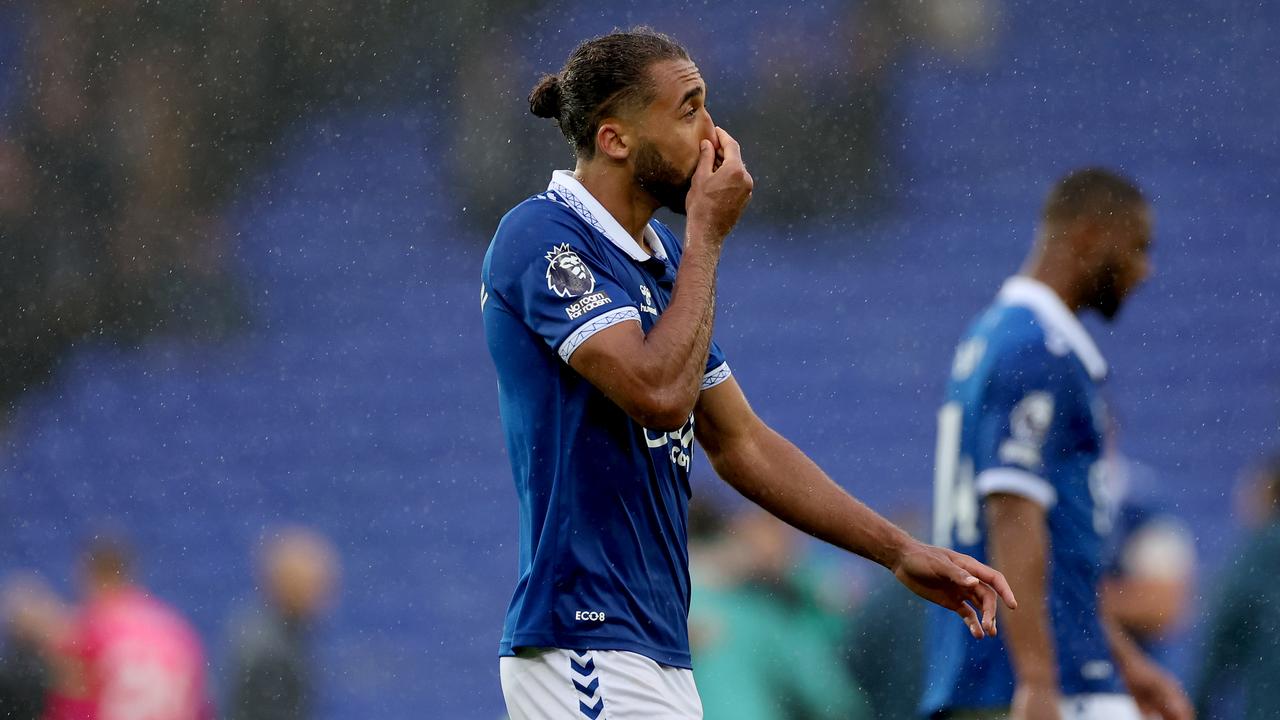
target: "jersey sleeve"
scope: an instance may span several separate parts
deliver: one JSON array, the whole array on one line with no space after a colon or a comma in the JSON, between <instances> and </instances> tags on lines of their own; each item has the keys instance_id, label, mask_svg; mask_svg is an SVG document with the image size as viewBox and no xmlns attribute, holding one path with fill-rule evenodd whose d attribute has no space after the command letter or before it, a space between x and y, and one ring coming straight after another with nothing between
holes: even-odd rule
<instances>
[{"instance_id":1,"label":"jersey sleeve","mask_svg":"<svg viewBox=\"0 0 1280 720\"><path fill-rule=\"evenodd\" d=\"M719 385L731 376L732 372L723 352L714 339L710 344L709 353L701 388L704 391Z\"/></svg>"},{"instance_id":2,"label":"jersey sleeve","mask_svg":"<svg viewBox=\"0 0 1280 720\"><path fill-rule=\"evenodd\" d=\"M551 200L536 199L522 204L505 217L495 236L485 275L485 286L567 363L575 350L595 334L616 324L640 320L639 309L615 276L608 260L597 254L589 232L570 210Z\"/></svg>"},{"instance_id":3,"label":"jersey sleeve","mask_svg":"<svg viewBox=\"0 0 1280 720\"><path fill-rule=\"evenodd\" d=\"M1007 493L1024 497L1047 509L1057 503L1057 492L1045 470L1046 441L1059 409L1060 380L1054 371L1055 360L1041 343L1030 342L997 359L991 373L977 422L976 450L974 455L975 487L981 497L996 493Z\"/></svg>"}]
</instances>

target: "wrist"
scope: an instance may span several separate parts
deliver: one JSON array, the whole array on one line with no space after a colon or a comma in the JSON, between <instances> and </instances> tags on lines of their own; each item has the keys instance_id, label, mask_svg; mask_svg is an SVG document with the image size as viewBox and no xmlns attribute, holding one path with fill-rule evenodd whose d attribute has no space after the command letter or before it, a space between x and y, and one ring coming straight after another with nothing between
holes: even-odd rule
<instances>
[{"instance_id":1,"label":"wrist","mask_svg":"<svg viewBox=\"0 0 1280 720\"><path fill-rule=\"evenodd\" d=\"M1053 667L1041 666L1032 668L1020 669L1016 672L1018 686L1043 691L1059 692L1059 679L1056 671Z\"/></svg>"},{"instance_id":2,"label":"wrist","mask_svg":"<svg viewBox=\"0 0 1280 720\"><path fill-rule=\"evenodd\" d=\"M690 217L686 223L686 245L685 249L686 255L690 249L697 247L704 247L718 251L722 247L728 231L720 232L709 222L700 222Z\"/></svg>"},{"instance_id":3,"label":"wrist","mask_svg":"<svg viewBox=\"0 0 1280 720\"><path fill-rule=\"evenodd\" d=\"M896 526L890 524L888 536L881 542L877 544L878 548L867 556L871 559L892 572L902 565L905 557L916 548L924 544Z\"/></svg>"}]
</instances>

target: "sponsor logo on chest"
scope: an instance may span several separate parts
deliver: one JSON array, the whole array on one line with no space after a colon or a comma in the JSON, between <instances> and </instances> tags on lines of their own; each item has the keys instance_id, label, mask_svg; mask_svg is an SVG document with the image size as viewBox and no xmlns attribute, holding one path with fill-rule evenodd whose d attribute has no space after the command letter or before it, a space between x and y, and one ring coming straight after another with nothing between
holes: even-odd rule
<instances>
[{"instance_id":1,"label":"sponsor logo on chest","mask_svg":"<svg viewBox=\"0 0 1280 720\"><path fill-rule=\"evenodd\" d=\"M655 316L659 314L650 290L646 285L641 285L639 289L643 299L640 305L640 309L645 312Z\"/></svg>"},{"instance_id":2,"label":"sponsor logo on chest","mask_svg":"<svg viewBox=\"0 0 1280 720\"><path fill-rule=\"evenodd\" d=\"M665 448L665 455L674 466L688 470L690 466L692 453L691 448L694 437L694 419L692 413L683 427L677 430L665 433L651 430L646 428L643 431L647 446L652 449Z\"/></svg>"}]
</instances>

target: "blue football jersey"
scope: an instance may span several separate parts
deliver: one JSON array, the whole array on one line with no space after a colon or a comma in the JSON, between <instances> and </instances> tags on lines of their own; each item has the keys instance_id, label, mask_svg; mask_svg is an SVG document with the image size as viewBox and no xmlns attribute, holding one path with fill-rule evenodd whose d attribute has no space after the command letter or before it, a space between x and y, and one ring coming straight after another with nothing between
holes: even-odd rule
<instances>
[{"instance_id":1,"label":"blue football jersey","mask_svg":"<svg viewBox=\"0 0 1280 720\"><path fill-rule=\"evenodd\" d=\"M654 220L645 229L649 255L567 171L556 172L547 191L520 204L503 218L483 261L481 307L487 343L497 370L501 416L520 507L518 582L506 618L500 653L509 656L522 646L633 651L670 666L690 668L687 622L690 595L686 529L694 435L692 414L682 429L665 433L644 428L568 365L573 352L596 333L620 323L637 322L647 334L669 304L683 247L668 228ZM718 346L711 344L703 390L726 380L731 373Z\"/></svg>"},{"instance_id":2,"label":"blue football jersey","mask_svg":"<svg viewBox=\"0 0 1280 720\"><path fill-rule=\"evenodd\" d=\"M935 475L934 542L988 562L983 500L992 493L1011 493L1028 498L1045 508L1049 535L1047 596L1063 695L1122 692L1098 613L1097 593L1107 536L1114 516L1109 485L1102 478L1105 410L1099 391L1107 366L1084 327L1049 287L1026 277L1014 277L1005 284L996 301L972 326L956 352L944 407L940 410ZM951 612L932 607L925 646L928 662L922 712L926 717L945 710L1006 707L1011 701L1016 679L1002 637L975 640Z\"/></svg>"}]
</instances>

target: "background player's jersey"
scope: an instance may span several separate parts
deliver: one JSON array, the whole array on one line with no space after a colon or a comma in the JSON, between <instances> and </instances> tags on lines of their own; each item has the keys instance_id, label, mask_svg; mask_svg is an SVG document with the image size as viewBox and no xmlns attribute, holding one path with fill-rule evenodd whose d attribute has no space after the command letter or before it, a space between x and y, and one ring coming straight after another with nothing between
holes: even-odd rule
<instances>
[{"instance_id":1,"label":"background player's jersey","mask_svg":"<svg viewBox=\"0 0 1280 720\"><path fill-rule=\"evenodd\" d=\"M934 542L988 562L983 499L993 493L1010 493L1029 498L1045 508L1049 535L1047 596L1063 694L1068 695L1122 691L1098 616L1097 593L1105 541L1113 515L1108 488L1101 476L1105 409L1098 391L1107 366L1084 328L1050 288L1029 278L1015 277L1006 283L995 304L980 317L958 347L939 424L935 480ZM923 711L927 715L948 709L1009 706L1015 681L1003 638L975 640L951 613L932 607L926 646L928 664Z\"/></svg>"},{"instance_id":2,"label":"background player's jersey","mask_svg":"<svg viewBox=\"0 0 1280 720\"><path fill-rule=\"evenodd\" d=\"M68 673L77 680L76 694L62 690L51 695L44 716L45 720L205 720L211 716L205 685L205 659L197 633L174 610L139 591L130 589L120 591L94 601L84 608L63 640L64 663L69 663Z\"/></svg>"},{"instance_id":3,"label":"background player's jersey","mask_svg":"<svg viewBox=\"0 0 1280 720\"><path fill-rule=\"evenodd\" d=\"M669 666L691 667L686 626L690 594L686 529L693 436L693 416L676 432L658 432L644 428L567 364L574 351L597 332L622 322L638 322L647 334L670 301L682 247L668 228L655 220L644 230L651 257L571 175L557 171L547 191L520 204L503 218L483 263L481 305L488 345L498 372L500 409L520 506L519 580L506 618L500 653L507 656L522 646L634 651ZM702 386L705 390L729 377L729 367L713 342Z\"/></svg>"}]
</instances>

